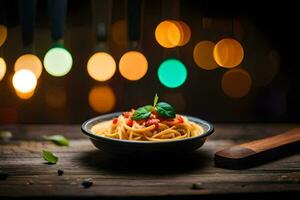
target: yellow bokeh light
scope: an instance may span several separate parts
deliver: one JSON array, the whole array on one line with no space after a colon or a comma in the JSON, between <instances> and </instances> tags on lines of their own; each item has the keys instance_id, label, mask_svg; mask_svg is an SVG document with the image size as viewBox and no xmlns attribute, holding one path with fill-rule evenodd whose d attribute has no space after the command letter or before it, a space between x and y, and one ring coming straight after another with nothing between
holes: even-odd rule
<instances>
[{"instance_id":1,"label":"yellow bokeh light","mask_svg":"<svg viewBox=\"0 0 300 200\"><path fill-rule=\"evenodd\" d=\"M18 71L13 75L12 83L13 82L14 89L21 93L28 93L34 90L37 84L37 79L33 72L32 72L29 70L26 69L22 69Z\"/></svg>"},{"instance_id":2,"label":"yellow bokeh light","mask_svg":"<svg viewBox=\"0 0 300 200\"><path fill-rule=\"evenodd\" d=\"M240 98L248 94L251 88L252 83L252 79L250 75L246 70L239 68L234 68L236 69L231 69L229 70L225 73L224 74L222 78L222 88L225 94L231 97L236 98Z\"/></svg>"},{"instance_id":3,"label":"yellow bokeh light","mask_svg":"<svg viewBox=\"0 0 300 200\"><path fill-rule=\"evenodd\" d=\"M103 52L97 52L99 53L95 53L89 60L87 64L87 70L89 75L94 79L98 81L106 81L110 79L115 74L116 70L116 64L114 59L110 54Z\"/></svg>"},{"instance_id":4,"label":"yellow bokeh light","mask_svg":"<svg viewBox=\"0 0 300 200\"><path fill-rule=\"evenodd\" d=\"M213 52L213 54L214 58L218 65L219 65L225 68L232 68L238 66L242 61L244 57L244 52L243 48L240 43L236 40L230 38L226 38L221 40L215 45Z\"/></svg>"},{"instance_id":5,"label":"yellow bokeh light","mask_svg":"<svg viewBox=\"0 0 300 200\"><path fill-rule=\"evenodd\" d=\"M214 50L215 43L214 43L210 41L202 41L198 43L197 44L194 49L193 53L193 57L196 64L198 66L204 69L209 70L215 69L219 66L218 65L215 61L213 55L213 48Z\"/></svg>"},{"instance_id":6,"label":"yellow bokeh light","mask_svg":"<svg viewBox=\"0 0 300 200\"><path fill-rule=\"evenodd\" d=\"M156 27L155 33L155 37L158 43L162 46L166 48L171 48L175 47L180 44L181 38L181 31L179 27L171 20L166 20L162 22Z\"/></svg>"},{"instance_id":7,"label":"yellow bokeh light","mask_svg":"<svg viewBox=\"0 0 300 200\"><path fill-rule=\"evenodd\" d=\"M15 72L16 72L22 69L26 69L32 71L38 79L40 77L43 68L42 63L38 57L32 54L25 54L21 56L16 60L14 67Z\"/></svg>"},{"instance_id":8,"label":"yellow bokeh light","mask_svg":"<svg viewBox=\"0 0 300 200\"><path fill-rule=\"evenodd\" d=\"M65 106L67 101L67 97L66 93L65 88L61 87L52 87L48 89L47 88L45 97L46 103L49 107L56 108L60 108Z\"/></svg>"},{"instance_id":9,"label":"yellow bokeh light","mask_svg":"<svg viewBox=\"0 0 300 200\"><path fill-rule=\"evenodd\" d=\"M6 26L2 25L0 25L0 47L4 44L7 38L7 30Z\"/></svg>"},{"instance_id":10,"label":"yellow bokeh light","mask_svg":"<svg viewBox=\"0 0 300 200\"><path fill-rule=\"evenodd\" d=\"M18 97L25 100L31 98L34 94L34 90L31 91L26 93L21 92L17 90L15 90L16 93Z\"/></svg>"},{"instance_id":11,"label":"yellow bokeh light","mask_svg":"<svg viewBox=\"0 0 300 200\"><path fill-rule=\"evenodd\" d=\"M6 71L6 64L3 58L0 57L0 82L2 80L5 75Z\"/></svg>"},{"instance_id":12,"label":"yellow bokeh light","mask_svg":"<svg viewBox=\"0 0 300 200\"><path fill-rule=\"evenodd\" d=\"M147 60L143 54L139 52L135 51L129 51L122 56L119 63L119 70L122 76L127 79L133 81L141 79L146 73L148 69L148 64Z\"/></svg>"},{"instance_id":13,"label":"yellow bokeh light","mask_svg":"<svg viewBox=\"0 0 300 200\"><path fill-rule=\"evenodd\" d=\"M128 33L127 28L127 24L125 20L118 20L112 25L111 32L112 40L115 44L125 46L127 43Z\"/></svg>"},{"instance_id":14,"label":"yellow bokeh light","mask_svg":"<svg viewBox=\"0 0 300 200\"><path fill-rule=\"evenodd\" d=\"M89 104L93 110L99 113L103 113L110 112L115 107L116 101L116 97L113 90L108 86L96 86L92 88L93 89L89 92L89 96L88 98Z\"/></svg>"}]
</instances>

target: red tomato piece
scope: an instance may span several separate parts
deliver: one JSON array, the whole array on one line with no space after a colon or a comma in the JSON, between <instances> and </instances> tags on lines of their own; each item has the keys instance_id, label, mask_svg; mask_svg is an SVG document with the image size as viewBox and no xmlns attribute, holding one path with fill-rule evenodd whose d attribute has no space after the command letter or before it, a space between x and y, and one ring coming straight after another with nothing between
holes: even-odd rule
<instances>
[{"instance_id":1,"label":"red tomato piece","mask_svg":"<svg viewBox=\"0 0 300 200\"><path fill-rule=\"evenodd\" d=\"M131 116L131 112L123 112L123 116L126 118L129 118Z\"/></svg>"},{"instance_id":2,"label":"red tomato piece","mask_svg":"<svg viewBox=\"0 0 300 200\"><path fill-rule=\"evenodd\" d=\"M127 125L131 127L133 126L133 120L129 119L127 122Z\"/></svg>"},{"instance_id":3,"label":"red tomato piece","mask_svg":"<svg viewBox=\"0 0 300 200\"><path fill-rule=\"evenodd\" d=\"M116 124L118 122L118 118L114 118L112 122L114 124Z\"/></svg>"}]
</instances>

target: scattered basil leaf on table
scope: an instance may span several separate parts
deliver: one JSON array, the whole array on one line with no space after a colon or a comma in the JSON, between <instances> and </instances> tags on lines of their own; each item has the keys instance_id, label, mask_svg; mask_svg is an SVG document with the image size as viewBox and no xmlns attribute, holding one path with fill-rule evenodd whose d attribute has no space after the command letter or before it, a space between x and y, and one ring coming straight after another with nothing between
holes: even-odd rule
<instances>
[{"instance_id":1,"label":"scattered basil leaf on table","mask_svg":"<svg viewBox=\"0 0 300 200\"><path fill-rule=\"evenodd\" d=\"M42 156L44 159L45 160L50 164L55 164L57 163L59 158L51 152L46 150L43 150L42 152Z\"/></svg>"},{"instance_id":2,"label":"scattered basil leaf on table","mask_svg":"<svg viewBox=\"0 0 300 200\"><path fill-rule=\"evenodd\" d=\"M60 146L68 146L69 144L69 140L63 136L61 135L52 135L50 136L44 136L44 139L49 140L56 144Z\"/></svg>"},{"instance_id":3,"label":"scattered basil leaf on table","mask_svg":"<svg viewBox=\"0 0 300 200\"><path fill-rule=\"evenodd\" d=\"M165 102L158 102L156 106L156 110L159 115L163 117L170 118L174 118L176 115L175 109L169 104Z\"/></svg>"},{"instance_id":4,"label":"scattered basil leaf on table","mask_svg":"<svg viewBox=\"0 0 300 200\"><path fill-rule=\"evenodd\" d=\"M148 118L151 114L152 108L154 108L150 105L146 105L146 106L141 107L137 109L134 113L132 117L133 120L137 120L144 119Z\"/></svg>"}]
</instances>

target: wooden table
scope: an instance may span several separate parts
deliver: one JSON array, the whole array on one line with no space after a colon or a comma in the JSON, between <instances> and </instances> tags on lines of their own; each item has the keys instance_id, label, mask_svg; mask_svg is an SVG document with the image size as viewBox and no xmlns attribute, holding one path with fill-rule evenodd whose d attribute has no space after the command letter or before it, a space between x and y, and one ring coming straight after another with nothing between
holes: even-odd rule
<instances>
[{"instance_id":1,"label":"wooden table","mask_svg":"<svg viewBox=\"0 0 300 200\"><path fill-rule=\"evenodd\" d=\"M295 155L253 168L244 170L228 170L214 167L213 156L216 151L234 144L275 134L294 127L300 127L300 124L217 124L215 133L208 140L203 147L193 154L182 158L166 160L151 160L119 159L111 158L95 148L81 132L79 125L30 125L0 126L0 130L10 130L13 134L13 138L8 142L0 142L0 170L10 173L8 179L0 181L0 199L19 197L23 199L36 197L47 198L59 197L80 198L112 198L121 197L129 199L143 197L153 198L157 197L169 199L199 199L199 195L203 199L213 197L225 199L229 198L242 199L252 199L264 193L263 199L267 199L276 193L276 197L289 195L293 195L293 199L300 194L300 155ZM43 141L42 135L62 134L71 139L70 147L59 147L47 141ZM41 149L49 149L58 155L60 159L56 165L47 165L41 157ZM86 178L92 178L94 184L88 188L83 188L80 183ZM57 169L64 169L64 176L57 176ZM197 189L192 188L197 182Z\"/></svg>"}]
</instances>

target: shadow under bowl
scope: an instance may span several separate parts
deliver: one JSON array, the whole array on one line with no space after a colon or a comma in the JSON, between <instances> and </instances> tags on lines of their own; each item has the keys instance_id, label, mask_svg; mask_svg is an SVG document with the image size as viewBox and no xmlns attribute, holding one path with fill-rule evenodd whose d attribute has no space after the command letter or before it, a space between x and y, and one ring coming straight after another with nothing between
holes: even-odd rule
<instances>
[{"instance_id":1,"label":"shadow under bowl","mask_svg":"<svg viewBox=\"0 0 300 200\"><path fill-rule=\"evenodd\" d=\"M83 133L88 136L94 145L99 149L109 154L114 155L130 155L135 157L142 156L150 156L159 155L160 157L166 155L173 155L184 154L192 152L201 147L204 143L207 137L213 133L214 129L212 125L206 121L195 117L186 116L189 120L198 124L201 125L204 130L204 133L193 137L175 140L171 140L158 142L154 141L141 141L123 140L105 137L95 134L91 132L92 127L97 124L104 121L110 120L115 117L116 117L123 113L121 112L114 113L103 115L90 119L83 123L81 128Z\"/></svg>"}]
</instances>

